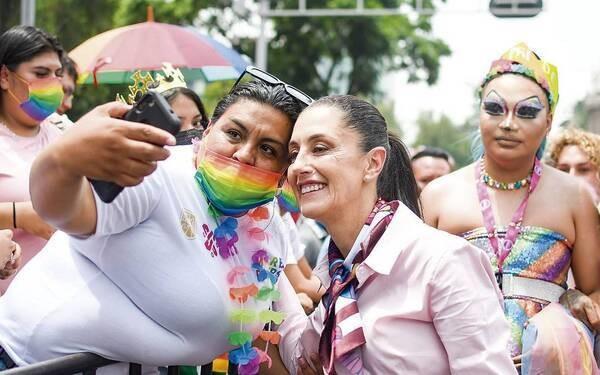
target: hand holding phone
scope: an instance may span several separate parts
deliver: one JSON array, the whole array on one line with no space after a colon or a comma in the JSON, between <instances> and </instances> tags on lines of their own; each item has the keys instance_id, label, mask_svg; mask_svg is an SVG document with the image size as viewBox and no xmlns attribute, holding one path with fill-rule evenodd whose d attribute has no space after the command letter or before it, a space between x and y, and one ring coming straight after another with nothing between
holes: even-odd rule
<instances>
[{"instance_id":1,"label":"hand holding phone","mask_svg":"<svg viewBox=\"0 0 600 375\"><path fill-rule=\"evenodd\" d=\"M179 119L173 111L165 98L160 94L154 91L148 91L123 117L124 120L148 124L157 127L166 131L175 136L180 130L181 124ZM91 184L98 195L103 202L108 203L113 201L123 189L123 187L113 182L90 179Z\"/></svg>"}]
</instances>

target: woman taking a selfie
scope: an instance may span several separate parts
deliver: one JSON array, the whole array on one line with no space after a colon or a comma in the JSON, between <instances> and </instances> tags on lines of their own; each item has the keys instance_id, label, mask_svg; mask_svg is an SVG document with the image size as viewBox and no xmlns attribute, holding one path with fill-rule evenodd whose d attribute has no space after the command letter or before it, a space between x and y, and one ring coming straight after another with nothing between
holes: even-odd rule
<instances>
[{"instance_id":1,"label":"woman taking a selfie","mask_svg":"<svg viewBox=\"0 0 600 375\"><path fill-rule=\"evenodd\" d=\"M119 119L129 107L115 102L101 106L82 118L72 130L42 153L32 168L32 196L35 207L43 217L61 230L23 272L0 301L0 346L18 366L81 351L96 353L110 359L153 366L174 364L189 365L205 364L226 351L241 373L255 374L261 362L267 362L266 349L252 346L255 337L270 337L277 333L263 329L282 322L282 313L271 310L287 251L280 218L274 211L274 202L281 176L288 164L287 145L295 119L308 100L279 81L273 83L258 81L238 85L220 101L195 155L189 147L162 148L175 143L173 136L157 128ZM126 187L110 205L100 199L85 177L115 182Z\"/></svg>"}]
</instances>

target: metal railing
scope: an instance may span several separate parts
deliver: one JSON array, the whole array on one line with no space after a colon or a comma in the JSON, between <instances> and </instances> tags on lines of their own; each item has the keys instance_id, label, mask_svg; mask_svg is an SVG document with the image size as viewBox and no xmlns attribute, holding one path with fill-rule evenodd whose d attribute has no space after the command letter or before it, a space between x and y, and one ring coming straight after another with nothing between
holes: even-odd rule
<instances>
[{"instance_id":1,"label":"metal railing","mask_svg":"<svg viewBox=\"0 0 600 375\"><path fill-rule=\"evenodd\" d=\"M119 362L110 360L95 354L89 353L77 353L25 366L2 371L2 375L57 375L76 374L91 375L95 374L98 368L114 364ZM129 365L129 375L141 375L141 365L133 363ZM179 375L179 366L169 366L167 371L168 375Z\"/></svg>"}]
</instances>

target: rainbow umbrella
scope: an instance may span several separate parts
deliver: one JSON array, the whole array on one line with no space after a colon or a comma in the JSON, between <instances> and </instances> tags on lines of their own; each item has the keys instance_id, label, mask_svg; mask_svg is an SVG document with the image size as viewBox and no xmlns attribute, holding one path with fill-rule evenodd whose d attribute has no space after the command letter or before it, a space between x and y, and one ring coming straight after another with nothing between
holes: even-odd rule
<instances>
[{"instance_id":1,"label":"rainbow umbrella","mask_svg":"<svg viewBox=\"0 0 600 375\"><path fill-rule=\"evenodd\" d=\"M195 28L155 22L150 21L113 29L92 37L72 50L69 55L77 64L80 71L80 83L94 83L94 75L99 83L105 84L118 83L129 83L131 74L138 70L151 71L160 71L164 62L168 62L181 70L187 80L203 79L208 82L231 79L236 79L244 70L248 63L234 50L201 33Z\"/></svg>"}]
</instances>

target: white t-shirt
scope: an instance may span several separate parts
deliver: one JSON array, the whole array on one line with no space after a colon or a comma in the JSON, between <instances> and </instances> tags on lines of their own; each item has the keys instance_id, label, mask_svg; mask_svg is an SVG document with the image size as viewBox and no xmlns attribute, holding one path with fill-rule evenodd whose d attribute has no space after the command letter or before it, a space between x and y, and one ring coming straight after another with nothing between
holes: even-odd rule
<instances>
[{"instance_id":1,"label":"white t-shirt","mask_svg":"<svg viewBox=\"0 0 600 375\"><path fill-rule=\"evenodd\" d=\"M290 250L287 257L286 264L297 264L299 260L304 256L304 252L305 246L300 240L298 229L290 213L286 212L282 217L285 228L285 233L288 239L290 246Z\"/></svg>"},{"instance_id":2,"label":"white t-shirt","mask_svg":"<svg viewBox=\"0 0 600 375\"><path fill-rule=\"evenodd\" d=\"M88 238L77 238L57 231L42 251L22 270L0 302L0 344L19 366L80 351L96 353L110 359L149 365L204 364L232 348L227 342L227 334L240 328L229 320L230 310L240 306L231 301L226 277L232 266L232 257L224 261L210 245L216 222L208 213L206 201L195 181L191 145L171 148L172 155L138 186L126 189L109 205L96 198L98 215L96 233ZM273 204L268 204L268 217L252 218L248 214L239 219L236 265L250 266L252 254L257 250L245 245L255 243L249 236L265 235L269 262L267 271L278 276L287 257L287 245L280 216L273 213ZM244 307L259 310L268 309L270 302L257 302L250 299ZM258 334L264 324L258 322L246 326L245 330ZM257 282L254 272L246 276L250 282ZM265 230L257 234L257 227Z\"/></svg>"}]
</instances>

